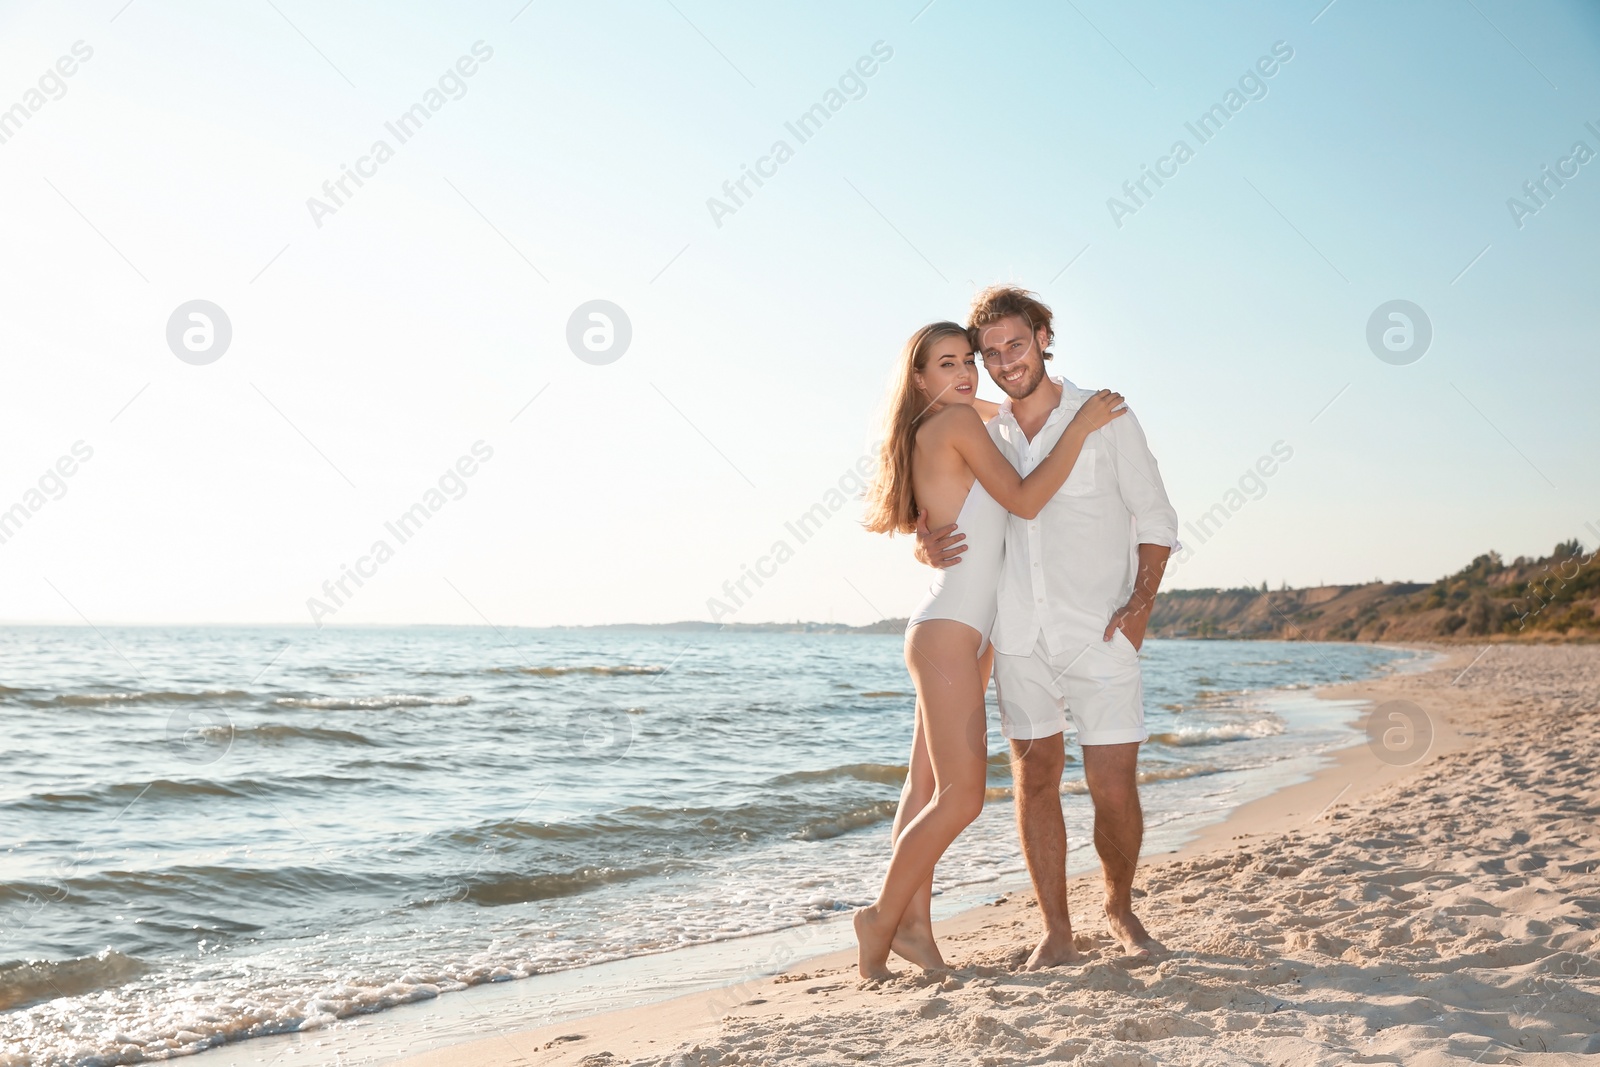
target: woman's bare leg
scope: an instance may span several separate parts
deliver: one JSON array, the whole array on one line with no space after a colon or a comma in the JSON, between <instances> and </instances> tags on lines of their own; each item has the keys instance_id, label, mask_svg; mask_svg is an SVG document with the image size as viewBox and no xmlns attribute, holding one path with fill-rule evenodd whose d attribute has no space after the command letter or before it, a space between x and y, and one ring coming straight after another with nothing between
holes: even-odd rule
<instances>
[{"instance_id":1,"label":"woman's bare leg","mask_svg":"<svg viewBox=\"0 0 1600 1067\"><path fill-rule=\"evenodd\" d=\"M947 966L939 950L932 931L931 906L933 880L932 875L918 891L906 909L892 941L892 952L925 969L943 969ZM907 780L893 826L892 840L897 841L904 828L931 799L934 793L932 764L924 739L926 725L920 703L916 710L913 744ZM978 663L979 676L986 692L992 670L993 650L989 645ZM986 743L982 750L987 760Z\"/></svg>"},{"instance_id":2,"label":"woman's bare leg","mask_svg":"<svg viewBox=\"0 0 1600 1067\"><path fill-rule=\"evenodd\" d=\"M932 876L911 900L893 936L892 950L906 960L925 969L943 969L945 965L934 940L931 923ZM926 725L920 700L916 708L913 738L907 778L893 825L892 842L897 842L906 827L931 800L935 792L932 763L925 742Z\"/></svg>"},{"instance_id":3,"label":"woman's bare leg","mask_svg":"<svg viewBox=\"0 0 1600 1067\"><path fill-rule=\"evenodd\" d=\"M916 685L925 724L924 742L933 770L935 795L902 830L896 842L889 870L877 901L855 913L855 927L859 944L858 967L863 978L888 976L887 959L895 932L915 895L929 883L937 861L959 833L977 817L983 804L986 769L985 744L984 680L978 674L978 633L968 626L948 620L932 620L913 627L907 636L908 666Z\"/></svg>"}]
</instances>

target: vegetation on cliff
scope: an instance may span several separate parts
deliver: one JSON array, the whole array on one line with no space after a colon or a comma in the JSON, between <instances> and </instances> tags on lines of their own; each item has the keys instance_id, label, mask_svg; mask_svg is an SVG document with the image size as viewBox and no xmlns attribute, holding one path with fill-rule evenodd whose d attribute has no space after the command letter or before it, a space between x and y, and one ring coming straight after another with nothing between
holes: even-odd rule
<instances>
[{"instance_id":1,"label":"vegetation on cliff","mask_svg":"<svg viewBox=\"0 0 1600 1067\"><path fill-rule=\"evenodd\" d=\"M1600 637L1600 552L1584 553L1582 544L1575 540L1557 544L1550 555L1542 558L1519 557L1507 564L1496 551L1481 555L1459 571L1430 584L1377 582L1358 585L1269 590L1264 585L1257 588L1172 590L1159 594L1152 616L1150 636L1377 641Z\"/></svg>"}]
</instances>

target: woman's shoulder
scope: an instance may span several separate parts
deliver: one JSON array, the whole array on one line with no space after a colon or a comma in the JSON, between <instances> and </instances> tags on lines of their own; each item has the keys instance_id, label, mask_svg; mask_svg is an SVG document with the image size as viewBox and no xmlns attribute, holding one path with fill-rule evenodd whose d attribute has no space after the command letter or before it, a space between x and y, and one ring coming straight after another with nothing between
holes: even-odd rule
<instances>
[{"instance_id":1,"label":"woman's shoulder","mask_svg":"<svg viewBox=\"0 0 1600 1067\"><path fill-rule=\"evenodd\" d=\"M974 406L965 404L947 404L929 415L923 422L924 426L942 433L960 432L975 426L982 428L984 420Z\"/></svg>"},{"instance_id":2,"label":"woman's shoulder","mask_svg":"<svg viewBox=\"0 0 1600 1067\"><path fill-rule=\"evenodd\" d=\"M947 451L959 454L959 445L974 424L981 431L984 427L972 410L964 405L944 405L926 416L918 425L913 444L922 453L937 452L942 453Z\"/></svg>"}]
</instances>

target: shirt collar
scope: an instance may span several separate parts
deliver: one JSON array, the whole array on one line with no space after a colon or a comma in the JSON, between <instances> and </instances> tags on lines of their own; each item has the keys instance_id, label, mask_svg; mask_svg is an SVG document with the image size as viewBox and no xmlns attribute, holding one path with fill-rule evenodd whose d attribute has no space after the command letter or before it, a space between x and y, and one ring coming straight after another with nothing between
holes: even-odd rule
<instances>
[{"instance_id":1,"label":"shirt collar","mask_svg":"<svg viewBox=\"0 0 1600 1067\"><path fill-rule=\"evenodd\" d=\"M1076 408L1082 405L1081 392L1076 385L1064 377L1050 376L1050 380L1061 388L1061 398L1058 404L1057 411L1064 411L1070 408L1075 412Z\"/></svg>"},{"instance_id":2,"label":"shirt collar","mask_svg":"<svg viewBox=\"0 0 1600 1067\"><path fill-rule=\"evenodd\" d=\"M1061 388L1061 397L1057 407L1047 421L1070 408L1075 412L1077 407L1081 406L1080 391L1077 386L1063 376L1048 375L1049 380ZM1007 394L999 406L999 415L1015 423L1015 419L1012 409L1014 399Z\"/></svg>"}]
</instances>

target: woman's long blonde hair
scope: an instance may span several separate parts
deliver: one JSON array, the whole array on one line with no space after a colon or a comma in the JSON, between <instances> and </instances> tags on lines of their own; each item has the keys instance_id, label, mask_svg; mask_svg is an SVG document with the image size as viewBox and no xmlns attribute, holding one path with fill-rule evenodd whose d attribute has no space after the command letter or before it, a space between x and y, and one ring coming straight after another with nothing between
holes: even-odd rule
<instances>
[{"instance_id":1,"label":"woman's long blonde hair","mask_svg":"<svg viewBox=\"0 0 1600 1067\"><path fill-rule=\"evenodd\" d=\"M900 365L885 414L877 471L867 491L864 526L871 532L906 533L915 531L918 509L912 486L912 453L917 429L930 410L927 398L915 382L914 375L925 368L930 350L935 343L952 336L958 336L965 342L969 340L968 329L954 322L940 321L922 327L909 338L902 350Z\"/></svg>"}]
</instances>

